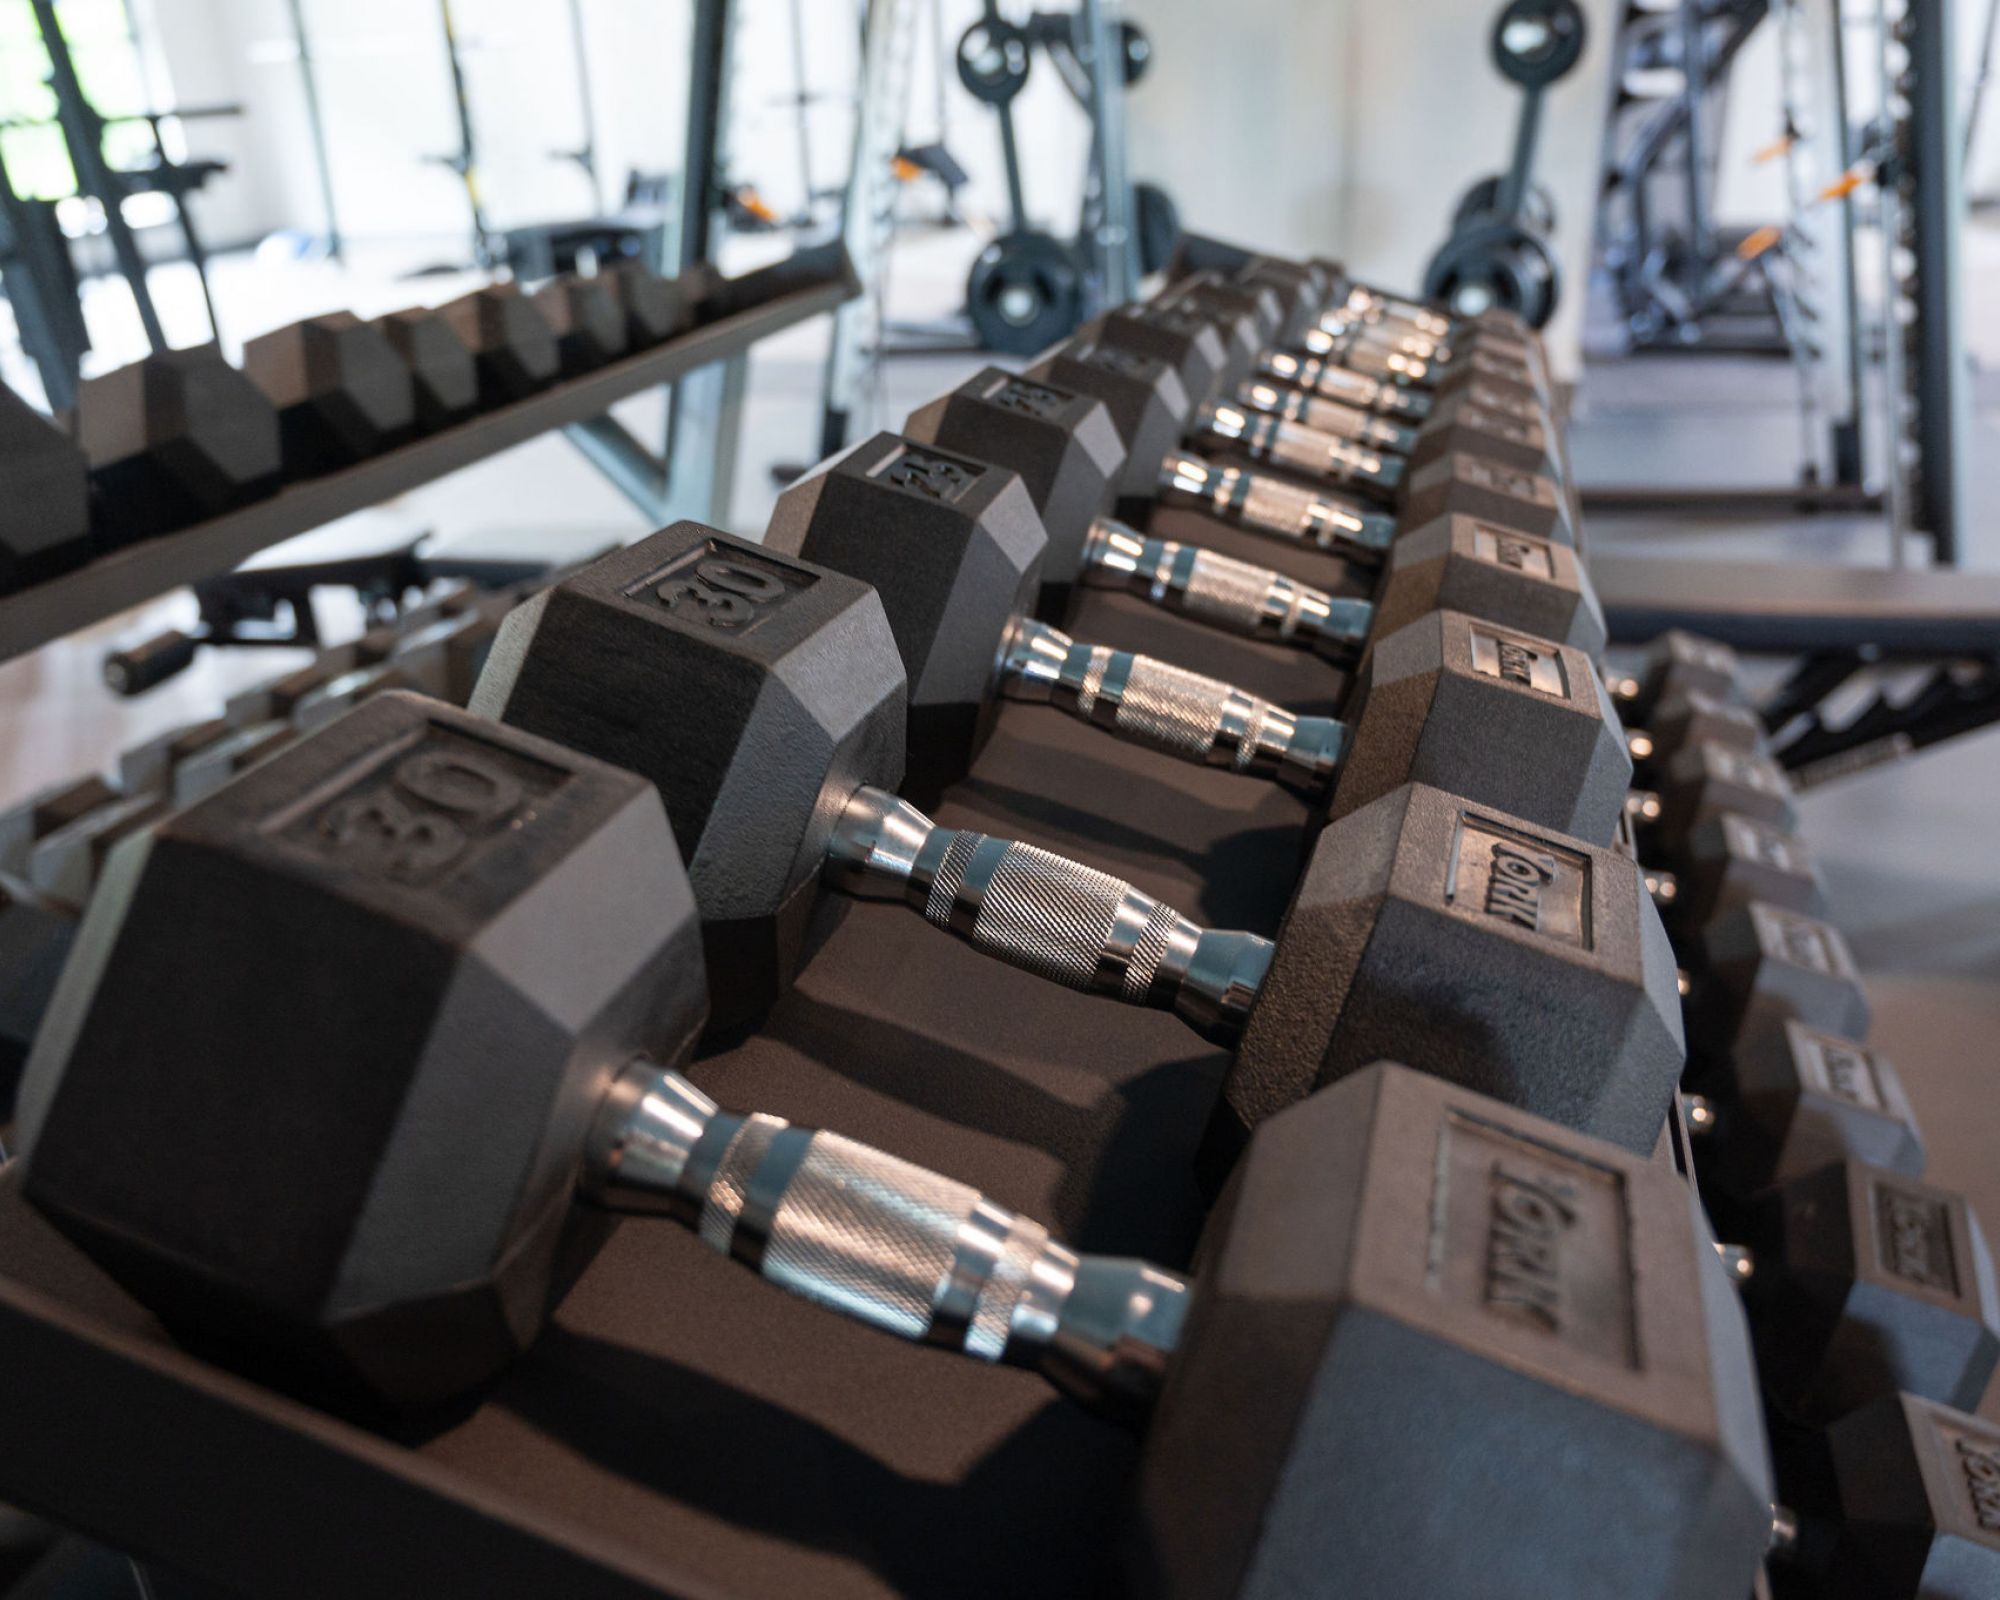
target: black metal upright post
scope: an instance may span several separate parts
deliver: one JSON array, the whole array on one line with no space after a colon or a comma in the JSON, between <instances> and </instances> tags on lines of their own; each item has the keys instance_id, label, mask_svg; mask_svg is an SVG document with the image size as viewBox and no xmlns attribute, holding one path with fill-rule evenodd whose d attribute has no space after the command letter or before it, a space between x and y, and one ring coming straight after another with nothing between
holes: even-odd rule
<instances>
[{"instance_id":1,"label":"black metal upright post","mask_svg":"<svg viewBox=\"0 0 2000 1600\"><path fill-rule=\"evenodd\" d=\"M56 96L58 121L82 192L98 200L120 272L128 284L150 347L157 353L168 345L147 281L147 265L121 209L127 186L105 159L102 146L103 120L86 98L52 0L30 0L51 66L51 87Z\"/></svg>"},{"instance_id":2,"label":"black metal upright post","mask_svg":"<svg viewBox=\"0 0 2000 1600\"><path fill-rule=\"evenodd\" d=\"M22 199L12 184L0 151L0 285L12 309L21 346L38 370L50 409L65 410L74 404L82 354L89 348L88 334L76 296L75 275L51 209Z\"/></svg>"},{"instance_id":3,"label":"black metal upright post","mask_svg":"<svg viewBox=\"0 0 2000 1600\"><path fill-rule=\"evenodd\" d=\"M1955 9L1950 0L1912 0L1896 29L1909 55L1902 86L1909 106L1899 153L1909 176L1903 212L1905 240L1915 263L1917 315L1904 336L1919 448L1912 495L1912 523L1931 537L1938 564L1956 565L1963 557L1970 436L1969 398L1964 377L1965 348L1961 235L1964 210L1963 129L1956 112L1958 94Z\"/></svg>"},{"instance_id":4,"label":"black metal upright post","mask_svg":"<svg viewBox=\"0 0 2000 1600\"><path fill-rule=\"evenodd\" d=\"M344 241L339 225L328 140L303 0L288 0L295 41L302 88L325 223L324 239L328 255L337 261L344 257Z\"/></svg>"}]
</instances>

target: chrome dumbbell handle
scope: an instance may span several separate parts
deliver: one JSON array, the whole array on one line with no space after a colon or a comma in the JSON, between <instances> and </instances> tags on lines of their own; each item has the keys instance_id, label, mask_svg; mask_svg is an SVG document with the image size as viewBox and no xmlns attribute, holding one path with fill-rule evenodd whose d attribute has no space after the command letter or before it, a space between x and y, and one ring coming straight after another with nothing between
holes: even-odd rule
<instances>
[{"instance_id":1,"label":"chrome dumbbell handle","mask_svg":"<svg viewBox=\"0 0 2000 1600\"><path fill-rule=\"evenodd\" d=\"M1430 337L1442 339L1454 332L1454 321L1449 314L1404 297L1364 284L1348 281L1341 303L1351 315L1374 321L1387 321L1406 325Z\"/></svg>"},{"instance_id":2,"label":"chrome dumbbell handle","mask_svg":"<svg viewBox=\"0 0 2000 1600\"><path fill-rule=\"evenodd\" d=\"M1367 349L1422 361L1437 370L1450 364L1454 349L1445 339L1397 318L1357 314L1347 309L1326 313L1304 333L1299 344L1311 354L1325 356Z\"/></svg>"},{"instance_id":3,"label":"chrome dumbbell handle","mask_svg":"<svg viewBox=\"0 0 2000 1600\"><path fill-rule=\"evenodd\" d=\"M1195 442L1237 449L1252 457L1339 487L1365 487L1382 494L1392 494L1402 483L1406 462L1274 416L1260 415L1233 404L1211 402L1198 411L1189 435Z\"/></svg>"},{"instance_id":4,"label":"chrome dumbbell handle","mask_svg":"<svg viewBox=\"0 0 2000 1600\"><path fill-rule=\"evenodd\" d=\"M1190 761L1281 782L1313 795L1330 788L1347 742L1347 727L1331 718L1299 715L1222 681L1145 656L1077 642L1050 625L1023 618L1015 621L1001 661L1001 692L1017 700L1050 705L1126 740Z\"/></svg>"},{"instance_id":5,"label":"chrome dumbbell handle","mask_svg":"<svg viewBox=\"0 0 2000 1600\"><path fill-rule=\"evenodd\" d=\"M1175 451L1162 460L1158 488L1164 504L1189 506L1246 529L1326 550L1379 561L1397 534L1395 518L1295 483L1244 468L1208 462L1197 456Z\"/></svg>"},{"instance_id":6,"label":"chrome dumbbell handle","mask_svg":"<svg viewBox=\"0 0 2000 1600\"><path fill-rule=\"evenodd\" d=\"M1364 643L1373 624L1374 608L1368 601L1336 597L1272 570L1191 545L1148 537L1114 519L1100 518L1091 526L1084 552L1083 581L1091 586L1125 591L1224 631L1313 650L1334 657L1350 655Z\"/></svg>"},{"instance_id":7,"label":"chrome dumbbell handle","mask_svg":"<svg viewBox=\"0 0 2000 1600\"><path fill-rule=\"evenodd\" d=\"M1026 844L939 826L912 805L884 791L863 787L851 798L835 825L824 872L831 886L859 897L902 900L941 928L987 954L1070 988L1176 1013L1206 1037L1225 1045L1239 1038L1271 960L1271 943L1255 935L1201 929L1176 911L1117 878Z\"/></svg>"},{"instance_id":8,"label":"chrome dumbbell handle","mask_svg":"<svg viewBox=\"0 0 2000 1600\"><path fill-rule=\"evenodd\" d=\"M1363 338L1351 331L1336 336L1320 328L1312 328L1299 343L1303 354L1319 360L1337 364L1386 383L1428 390L1435 388L1443 379L1444 368L1421 355Z\"/></svg>"},{"instance_id":9,"label":"chrome dumbbell handle","mask_svg":"<svg viewBox=\"0 0 2000 1600\"><path fill-rule=\"evenodd\" d=\"M1264 352L1258 359L1258 376L1300 389L1316 397L1417 422L1428 416L1433 406L1432 397L1423 392L1395 387L1358 372L1311 356L1273 350Z\"/></svg>"},{"instance_id":10,"label":"chrome dumbbell handle","mask_svg":"<svg viewBox=\"0 0 2000 1600\"><path fill-rule=\"evenodd\" d=\"M1416 431L1348 403L1316 397L1292 388L1265 382L1245 381L1232 392L1235 403L1246 410L1271 415L1308 429L1374 449L1406 456L1416 450Z\"/></svg>"},{"instance_id":11,"label":"chrome dumbbell handle","mask_svg":"<svg viewBox=\"0 0 2000 1600\"><path fill-rule=\"evenodd\" d=\"M674 1216L706 1243L799 1296L906 1339L1040 1371L1062 1389L1110 1411L1138 1411L1156 1392L1178 1341L1189 1295L1187 1281L1141 1262L1079 1255L1053 1240L1043 1225L997 1205L970 1187L840 1135L798 1127L776 1116L726 1112L683 1075L644 1061L628 1064L608 1092L593 1129L582 1182L590 1198L613 1209Z\"/></svg>"}]
</instances>

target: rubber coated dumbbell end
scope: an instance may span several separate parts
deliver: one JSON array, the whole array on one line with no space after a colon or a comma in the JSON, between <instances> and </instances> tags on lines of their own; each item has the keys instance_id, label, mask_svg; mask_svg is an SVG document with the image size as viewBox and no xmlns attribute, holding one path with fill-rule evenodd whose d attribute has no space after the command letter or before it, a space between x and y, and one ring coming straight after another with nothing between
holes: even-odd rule
<instances>
[{"instance_id":1,"label":"rubber coated dumbbell end","mask_svg":"<svg viewBox=\"0 0 2000 1600\"><path fill-rule=\"evenodd\" d=\"M606 1209L672 1216L697 1232L703 1242L801 1297L898 1336L1037 1371L1063 1391L1107 1413L1136 1416L1150 1406L1180 1335L1190 1291L1187 1281L1137 1260L1082 1256L1054 1241L1044 1225L997 1205L970 1187L843 1136L794 1126L775 1116L726 1112L677 1071L639 1060L619 1074L597 1114L583 1166L583 1193Z\"/></svg>"},{"instance_id":2,"label":"rubber coated dumbbell end","mask_svg":"<svg viewBox=\"0 0 2000 1600\"><path fill-rule=\"evenodd\" d=\"M1307 648L1334 660L1349 657L1363 647L1374 625L1375 607L1368 601L1334 596L1276 571L1195 546L1147 536L1112 518L1099 518L1088 533L1083 561L1083 581L1090 586L1131 592L1211 626L1248 637Z\"/></svg>"},{"instance_id":3,"label":"rubber coated dumbbell end","mask_svg":"<svg viewBox=\"0 0 2000 1600\"><path fill-rule=\"evenodd\" d=\"M1273 946L1255 934L1201 929L1176 911L1122 880L1034 847L969 831L941 827L908 802L878 788L857 789L835 825L823 870L832 887L857 897L904 901L931 922L991 956L1076 990L1175 1013L1209 1040L1227 1046L1240 1037L1270 964Z\"/></svg>"},{"instance_id":4,"label":"rubber coated dumbbell end","mask_svg":"<svg viewBox=\"0 0 2000 1600\"><path fill-rule=\"evenodd\" d=\"M1017 617L1003 647L1000 687L1009 698L1053 706L1127 741L1244 775L1274 779L1311 795L1330 790L1349 737L1346 725L1327 717L1298 715L1224 682L1145 656L1077 642L1048 624Z\"/></svg>"}]
</instances>

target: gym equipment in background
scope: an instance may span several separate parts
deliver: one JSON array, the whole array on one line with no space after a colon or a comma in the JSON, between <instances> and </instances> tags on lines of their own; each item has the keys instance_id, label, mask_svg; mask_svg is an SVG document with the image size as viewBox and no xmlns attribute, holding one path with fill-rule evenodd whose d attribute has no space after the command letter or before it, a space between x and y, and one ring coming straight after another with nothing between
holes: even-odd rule
<instances>
[{"instance_id":1,"label":"gym equipment in background","mask_svg":"<svg viewBox=\"0 0 2000 1600\"><path fill-rule=\"evenodd\" d=\"M1423 293L1461 315L1474 316L1496 307L1515 312L1534 328L1545 327L1556 310L1562 278L1552 242L1555 219L1553 201L1533 179L1543 100L1546 90L1570 72L1580 59L1587 41L1584 15L1574 0L1510 0L1496 20L1491 37L1491 57L1498 72L1523 90L1511 162L1505 173L1479 180L1462 197L1454 213L1449 234L1426 268Z\"/></svg>"}]
</instances>

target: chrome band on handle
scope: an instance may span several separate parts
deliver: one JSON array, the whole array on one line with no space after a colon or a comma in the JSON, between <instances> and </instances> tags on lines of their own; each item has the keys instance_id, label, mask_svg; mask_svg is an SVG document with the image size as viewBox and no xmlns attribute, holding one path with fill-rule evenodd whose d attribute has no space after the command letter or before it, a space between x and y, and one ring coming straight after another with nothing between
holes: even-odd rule
<instances>
[{"instance_id":1,"label":"chrome band on handle","mask_svg":"<svg viewBox=\"0 0 2000 1600\"><path fill-rule=\"evenodd\" d=\"M1416 432L1349 403L1316 397L1299 390L1263 382L1247 381L1239 384L1233 392L1234 401L1244 409L1271 415L1313 431L1374 449L1406 456L1413 452L1418 441Z\"/></svg>"},{"instance_id":2,"label":"chrome band on handle","mask_svg":"<svg viewBox=\"0 0 2000 1600\"><path fill-rule=\"evenodd\" d=\"M1407 298L1366 285L1349 281L1342 302L1351 314L1367 320L1386 320L1406 324L1418 331L1437 338L1447 337L1455 330L1455 323L1451 315Z\"/></svg>"},{"instance_id":3,"label":"chrome band on handle","mask_svg":"<svg viewBox=\"0 0 2000 1600\"><path fill-rule=\"evenodd\" d=\"M876 788L857 790L835 826L824 869L831 886L857 896L902 901L923 913L929 921L985 953L1073 989L1176 1013L1206 1037L1225 1045L1239 1037L1271 959L1271 942L1251 934L1205 930L1122 880L1029 845L939 826L909 803Z\"/></svg>"},{"instance_id":4,"label":"chrome band on handle","mask_svg":"<svg viewBox=\"0 0 2000 1600\"><path fill-rule=\"evenodd\" d=\"M1138 594L1152 603L1228 632L1314 650L1327 656L1344 656L1360 648L1373 625L1374 608L1369 602L1333 596L1280 573L1194 546L1150 538L1114 519L1099 518L1086 539L1082 574L1085 584Z\"/></svg>"},{"instance_id":5,"label":"chrome band on handle","mask_svg":"<svg viewBox=\"0 0 2000 1600\"><path fill-rule=\"evenodd\" d=\"M966 1185L840 1135L797 1127L775 1116L726 1112L679 1073L642 1061L628 1065L613 1084L594 1125L581 1182L587 1196L611 1208L674 1216L705 1242L794 1294L905 1339L938 1345L987 1361L1032 1367L1078 1398L1115 1412L1141 1411L1157 1390L1180 1335L1191 1286L1184 1279L1138 1261L1082 1256L1053 1241L1044 1225L997 1205Z\"/></svg>"},{"instance_id":6,"label":"chrome band on handle","mask_svg":"<svg viewBox=\"0 0 2000 1600\"><path fill-rule=\"evenodd\" d=\"M1399 388L1317 358L1272 349L1259 356L1257 368L1258 376L1333 402L1373 412L1419 421L1428 416L1434 405L1430 396L1418 391Z\"/></svg>"},{"instance_id":7,"label":"chrome band on handle","mask_svg":"<svg viewBox=\"0 0 2000 1600\"><path fill-rule=\"evenodd\" d=\"M1392 495L1402 483L1406 462L1275 416L1252 413L1237 405L1210 402L1197 413L1189 435L1197 441L1237 448L1257 460L1267 461L1329 484L1344 487L1364 487L1383 495Z\"/></svg>"},{"instance_id":8,"label":"chrome band on handle","mask_svg":"<svg viewBox=\"0 0 2000 1600\"><path fill-rule=\"evenodd\" d=\"M1441 382L1445 372L1437 363L1417 354L1362 338L1358 331L1350 330L1336 335L1319 326L1309 330L1299 342L1303 355L1339 366L1396 386L1433 389Z\"/></svg>"},{"instance_id":9,"label":"chrome band on handle","mask_svg":"<svg viewBox=\"0 0 2000 1600\"><path fill-rule=\"evenodd\" d=\"M1012 699L1051 705L1126 740L1187 760L1251 776L1270 778L1315 795L1331 786L1347 741L1346 726L1330 718L1299 715L1227 683L1143 655L1080 643L1048 624L1017 618L1001 661L1001 690Z\"/></svg>"},{"instance_id":10,"label":"chrome band on handle","mask_svg":"<svg viewBox=\"0 0 2000 1600\"><path fill-rule=\"evenodd\" d=\"M1397 529L1394 517L1289 481L1236 466L1209 462L1197 456L1176 452L1163 458L1158 481L1161 500L1168 505L1186 505L1245 529L1330 551L1378 560L1394 541Z\"/></svg>"}]
</instances>

